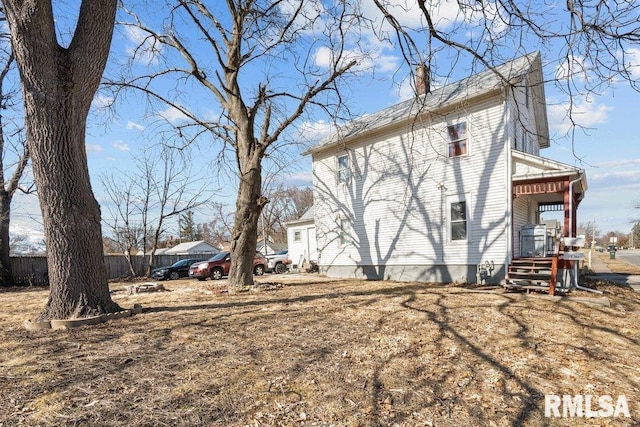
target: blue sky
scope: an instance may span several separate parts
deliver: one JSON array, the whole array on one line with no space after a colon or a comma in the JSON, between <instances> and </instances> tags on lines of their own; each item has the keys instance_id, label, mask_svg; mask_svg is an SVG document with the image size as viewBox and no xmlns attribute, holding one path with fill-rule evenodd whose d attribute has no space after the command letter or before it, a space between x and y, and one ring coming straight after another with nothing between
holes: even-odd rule
<instances>
[{"instance_id":1,"label":"blue sky","mask_svg":"<svg viewBox=\"0 0 640 427\"><path fill-rule=\"evenodd\" d=\"M634 209L640 202L640 146L635 139L634 123L640 94L632 90L627 82L615 82L600 94L574 98L574 120L586 129L577 128L573 136L566 134L570 129L566 114L568 99L552 85L545 86L552 147L542 151L541 156L584 168L587 173L589 189L578 211L578 222L595 221L601 232L614 231L629 232L633 219L640 219L640 209ZM86 144L94 191L98 200L103 206L108 203L98 178L107 173L130 170L135 167L135 158L141 155L143 149L153 144L160 121L179 123L183 118L175 109L148 111L143 100L133 95L127 96L127 102L119 104L115 114L100 108L111 101L104 91L96 96L88 128ZM351 110L358 114L368 114L396 103L411 96L408 69L403 65L400 53L387 42L380 42L371 34L365 34L360 49L367 49L367 60L360 64L361 70L358 80L352 82L346 95ZM36 198L17 195L13 204L12 232L42 238ZM292 166L281 177L285 183L299 186L311 184L311 158L299 156L304 147L283 147L283 159ZM127 60L142 35L131 28L119 28L114 35L110 67L116 67ZM205 144L193 147L193 164L202 172L210 171L211 188L224 186L225 180L234 181L228 174L218 175L214 170L217 151ZM313 136L310 144L330 131L327 119L317 115L297 123L303 134ZM455 2L442 2L437 12L443 31L457 24ZM397 10L403 24L416 27L420 24L420 15L416 9ZM326 46L317 46L312 58L321 67L331 53ZM215 115L216 107L204 102L198 106L199 96L193 96L191 102L204 115ZM232 206L234 201L233 189L228 187L216 193L216 198ZM465 77L465 69L461 67L460 73L434 79L434 84L442 84ZM544 73L549 80L559 72L556 63L546 63ZM375 17L371 2L365 2L365 11ZM197 220L209 221L207 212L199 212ZM637 60L630 65L640 64L640 50L632 52ZM640 69L630 68L635 78L640 78ZM359 57L354 47L353 57ZM444 64L447 58L438 60Z\"/></svg>"}]
</instances>

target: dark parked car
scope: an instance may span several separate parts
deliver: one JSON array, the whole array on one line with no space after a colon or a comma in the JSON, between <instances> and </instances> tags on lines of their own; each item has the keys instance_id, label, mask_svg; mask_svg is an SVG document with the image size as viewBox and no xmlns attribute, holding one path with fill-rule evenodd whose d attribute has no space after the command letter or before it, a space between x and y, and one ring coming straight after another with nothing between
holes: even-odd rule
<instances>
[{"instance_id":1,"label":"dark parked car","mask_svg":"<svg viewBox=\"0 0 640 427\"><path fill-rule=\"evenodd\" d=\"M191 265L189 272L189 277L196 278L201 281L209 277L213 280L218 280L228 275L231 264L231 256L229 252L222 252L206 261L205 261ZM253 273L256 275L263 275L266 268L267 261L263 255L259 252L256 252L253 263Z\"/></svg>"},{"instance_id":2,"label":"dark parked car","mask_svg":"<svg viewBox=\"0 0 640 427\"><path fill-rule=\"evenodd\" d=\"M170 266L161 267L153 270L152 273L152 278L159 280L165 280L169 279L173 280L177 279L181 277L189 277L189 269L192 264L202 261L199 259L185 259L176 262Z\"/></svg>"}]
</instances>

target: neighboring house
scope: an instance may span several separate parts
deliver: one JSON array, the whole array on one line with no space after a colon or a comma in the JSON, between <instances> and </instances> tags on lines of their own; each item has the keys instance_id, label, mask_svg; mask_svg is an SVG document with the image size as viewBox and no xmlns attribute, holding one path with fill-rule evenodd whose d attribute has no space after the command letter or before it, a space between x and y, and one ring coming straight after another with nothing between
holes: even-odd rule
<instances>
[{"instance_id":1,"label":"neighboring house","mask_svg":"<svg viewBox=\"0 0 640 427\"><path fill-rule=\"evenodd\" d=\"M158 248L160 249L156 249L154 253L156 255L163 255L167 254L167 251L171 248ZM144 255L150 255L151 253L151 251L149 251ZM142 255L141 253L140 255Z\"/></svg>"},{"instance_id":2,"label":"neighboring house","mask_svg":"<svg viewBox=\"0 0 640 427\"><path fill-rule=\"evenodd\" d=\"M289 254L289 259L291 259L293 268L302 268L312 262L317 263L318 259L316 233L314 218L314 209L312 205L299 219L287 222L287 238Z\"/></svg>"},{"instance_id":3,"label":"neighboring house","mask_svg":"<svg viewBox=\"0 0 640 427\"><path fill-rule=\"evenodd\" d=\"M520 234L530 224L539 224L541 212L563 210L565 235L575 235L577 207L587 188L584 170L538 156L541 149L550 146L540 54L534 53L497 67L495 71L487 71L431 91L423 85L423 93L412 99L346 124L331 137L312 148L315 221L320 272L330 276L423 281L474 283L479 266L491 265L487 283L504 283L509 262L520 255Z\"/></svg>"},{"instance_id":4,"label":"neighboring house","mask_svg":"<svg viewBox=\"0 0 640 427\"><path fill-rule=\"evenodd\" d=\"M256 247L256 251L260 252L264 255L268 255L273 254L281 250L287 249L285 245L271 241L268 237L265 244L265 242L263 239L259 238Z\"/></svg>"},{"instance_id":5,"label":"neighboring house","mask_svg":"<svg viewBox=\"0 0 640 427\"><path fill-rule=\"evenodd\" d=\"M200 241L184 242L179 244L173 247L165 249L162 253L164 255L188 255L209 254L213 255L218 254L220 250L203 240L198 240ZM156 254L160 254L160 252L156 250Z\"/></svg>"},{"instance_id":6,"label":"neighboring house","mask_svg":"<svg viewBox=\"0 0 640 427\"><path fill-rule=\"evenodd\" d=\"M263 255L274 254L281 250L287 249L286 245L273 242L268 238L265 246L262 238L258 238L256 246L256 251L262 253ZM230 252L231 250L231 242L224 242L221 246L221 251L225 251Z\"/></svg>"}]
</instances>

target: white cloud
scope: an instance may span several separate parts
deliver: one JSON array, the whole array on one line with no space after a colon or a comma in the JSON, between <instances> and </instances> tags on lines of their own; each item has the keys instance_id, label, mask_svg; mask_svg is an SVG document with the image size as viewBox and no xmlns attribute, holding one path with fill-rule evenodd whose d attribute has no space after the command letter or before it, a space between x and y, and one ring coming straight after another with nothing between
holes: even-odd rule
<instances>
[{"instance_id":1,"label":"white cloud","mask_svg":"<svg viewBox=\"0 0 640 427\"><path fill-rule=\"evenodd\" d=\"M306 141L301 141L309 145L313 145L325 139L331 135L336 130L335 126L323 120L318 121L314 122L305 121L299 128L300 139L301 137Z\"/></svg>"},{"instance_id":2,"label":"white cloud","mask_svg":"<svg viewBox=\"0 0 640 427\"><path fill-rule=\"evenodd\" d=\"M315 51L314 58L315 64L319 66L324 68L328 68L331 66L333 53L328 47L322 46Z\"/></svg>"},{"instance_id":3,"label":"white cloud","mask_svg":"<svg viewBox=\"0 0 640 427\"><path fill-rule=\"evenodd\" d=\"M568 56L565 60L560 63L556 69L556 79L558 80L577 79L584 80L585 75L584 68L584 58L580 57Z\"/></svg>"},{"instance_id":4,"label":"white cloud","mask_svg":"<svg viewBox=\"0 0 640 427\"><path fill-rule=\"evenodd\" d=\"M304 28L306 33L312 34L315 31L322 32L325 25L324 17L326 14L326 9L322 2L318 0L306 1L301 4L296 0L286 0L278 3L278 7L280 14L285 16L289 19L293 18L294 14L297 13L296 19L294 21L294 27L297 31ZM297 9L301 7L299 11Z\"/></svg>"},{"instance_id":5,"label":"white cloud","mask_svg":"<svg viewBox=\"0 0 640 427\"><path fill-rule=\"evenodd\" d=\"M171 123L175 123L187 120L188 118L179 110L173 107L168 107L168 108L158 113L157 115Z\"/></svg>"},{"instance_id":6,"label":"white cloud","mask_svg":"<svg viewBox=\"0 0 640 427\"><path fill-rule=\"evenodd\" d=\"M307 186L312 184L312 174L310 170L307 172L303 172L290 174L285 178L284 182L291 184L293 183L298 186Z\"/></svg>"},{"instance_id":7,"label":"white cloud","mask_svg":"<svg viewBox=\"0 0 640 427\"><path fill-rule=\"evenodd\" d=\"M128 121L126 125L126 129L133 129L141 131L145 129L144 126L141 125L137 123L130 121Z\"/></svg>"},{"instance_id":8,"label":"white cloud","mask_svg":"<svg viewBox=\"0 0 640 427\"><path fill-rule=\"evenodd\" d=\"M41 212L38 199L34 194L25 194L18 192L12 201L12 207L10 229L10 233L12 237L21 236L25 237L29 243L33 246L38 246L43 241L44 237L42 222Z\"/></svg>"},{"instance_id":9,"label":"white cloud","mask_svg":"<svg viewBox=\"0 0 640 427\"><path fill-rule=\"evenodd\" d=\"M415 88L412 84L412 80L411 76L407 76L400 84L398 87L398 91L397 96L399 101L402 101L413 98L415 95Z\"/></svg>"},{"instance_id":10,"label":"white cloud","mask_svg":"<svg viewBox=\"0 0 640 427\"><path fill-rule=\"evenodd\" d=\"M617 182L636 183L640 183L640 171L634 170L636 171L608 171L600 173L593 173L589 175L589 178L593 180L614 180Z\"/></svg>"},{"instance_id":11,"label":"white cloud","mask_svg":"<svg viewBox=\"0 0 640 427\"><path fill-rule=\"evenodd\" d=\"M155 63L162 50L162 44L155 42L154 38L150 36L150 34L133 25L129 25L125 27L125 36L129 43L127 50L128 54L133 57L139 62L147 65Z\"/></svg>"},{"instance_id":12,"label":"white cloud","mask_svg":"<svg viewBox=\"0 0 640 427\"><path fill-rule=\"evenodd\" d=\"M113 142L112 147L120 151L126 152L130 151L130 149L128 145L122 141L118 140L118 141Z\"/></svg>"},{"instance_id":13,"label":"white cloud","mask_svg":"<svg viewBox=\"0 0 640 427\"><path fill-rule=\"evenodd\" d=\"M425 2L425 6L431 15L435 24L438 29L442 30L447 28L463 18L457 0L439 1ZM422 12L414 2L400 1L395 1L394 3L387 6L388 10L401 25L415 29L419 29L425 26L424 18ZM366 17L375 21L378 25L382 24L382 29L387 32L391 29L389 25L383 17L379 10L372 0L366 0L362 2L362 9Z\"/></svg>"},{"instance_id":14,"label":"white cloud","mask_svg":"<svg viewBox=\"0 0 640 427\"><path fill-rule=\"evenodd\" d=\"M104 110L112 105L114 101L113 97L106 96L99 93L97 93L94 97L93 101L92 102L92 106L99 111L104 111Z\"/></svg>"},{"instance_id":15,"label":"white cloud","mask_svg":"<svg viewBox=\"0 0 640 427\"><path fill-rule=\"evenodd\" d=\"M339 59L341 65L354 60L358 63L352 70L358 72L375 70L377 72L386 74L397 70L400 60L398 56L385 53L392 48L390 45L370 38L364 45L362 49L348 49L340 52L340 58L335 57L338 53L325 46L319 47L314 54L314 63L319 67L328 69L332 68L335 61Z\"/></svg>"},{"instance_id":16,"label":"white cloud","mask_svg":"<svg viewBox=\"0 0 640 427\"><path fill-rule=\"evenodd\" d=\"M87 153L88 152L101 152L103 151L103 147L99 144L95 144L87 143L85 145Z\"/></svg>"},{"instance_id":17,"label":"white cloud","mask_svg":"<svg viewBox=\"0 0 640 427\"><path fill-rule=\"evenodd\" d=\"M635 79L640 79L640 49L636 48L632 48L625 51L626 60L628 61L627 70L631 75Z\"/></svg>"},{"instance_id":18,"label":"white cloud","mask_svg":"<svg viewBox=\"0 0 640 427\"><path fill-rule=\"evenodd\" d=\"M637 167L640 163L640 159L622 159L620 160L610 161L604 162L597 164L597 167L602 168L614 169L627 167L628 166L633 167ZM639 174L640 174L640 171L634 171Z\"/></svg>"},{"instance_id":19,"label":"white cloud","mask_svg":"<svg viewBox=\"0 0 640 427\"><path fill-rule=\"evenodd\" d=\"M609 113L614 108L609 106L600 104L590 98L577 98L576 96L572 105L568 103L550 104L548 108L550 129L564 135L571 129L572 123L569 117L569 113L573 121L576 125L588 128L596 127L597 125L607 123Z\"/></svg>"}]
</instances>

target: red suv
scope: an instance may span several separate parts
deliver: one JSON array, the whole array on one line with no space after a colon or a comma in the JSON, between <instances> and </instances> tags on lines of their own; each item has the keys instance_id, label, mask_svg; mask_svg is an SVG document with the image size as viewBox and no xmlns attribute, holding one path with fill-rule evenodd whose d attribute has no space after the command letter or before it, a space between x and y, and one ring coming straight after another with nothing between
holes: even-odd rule
<instances>
[{"instance_id":1,"label":"red suv","mask_svg":"<svg viewBox=\"0 0 640 427\"><path fill-rule=\"evenodd\" d=\"M209 277L213 280L218 280L228 275L231 264L231 257L230 252L222 252L209 259L209 260L192 264L189 270L189 277L202 281ZM256 275L260 275L264 274L266 268L267 262L266 258L259 252L256 252L253 263L253 273Z\"/></svg>"}]
</instances>

